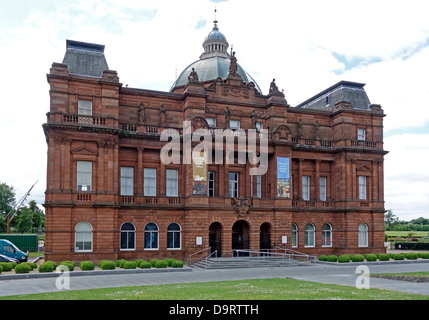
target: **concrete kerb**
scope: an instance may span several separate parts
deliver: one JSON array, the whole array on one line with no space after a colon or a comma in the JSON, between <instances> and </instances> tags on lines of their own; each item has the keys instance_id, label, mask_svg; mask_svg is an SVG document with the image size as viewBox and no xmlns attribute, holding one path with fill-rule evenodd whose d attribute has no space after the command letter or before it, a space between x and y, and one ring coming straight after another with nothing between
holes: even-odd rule
<instances>
[{"instance_id":1,"label":"concrete kerb","mask_svg":"<svg viewBox=\"0 0 429 320\"><path fill-rule=\"evenodd\" d=\"M353 262L347 262L343 263L335 262L321 261L315 260L310 262L312 263L323 264L327 265L338 266L345 266L352 265L350 266L357 265L355 266L362 265L375 265L396 264L404 264L425 263L429 263L429 259L424 259L420 260L416 259L417 260L401 260L381 261L373 261Z\"/></svg>"},{"instance_id":2,"label":"concrete kerb","mask_svg":"<svg viewBox=\"0 0 429 320\"><path fill-rule=\"evenodd\" d=\"M165 268L149 269L126 269L104 270L96 270L78 271L74 271L68 272L68 276L87 276L106 275L113 274L111 275L126 274L154 273L177 272L191 272L193 268L187 267L182 268ZM37 273L15 274L0 274L0 280L15 280L19 279L40 278L44 278L57 277L64 274L64 272L55 272L43 273Z\"/></svg>"}]
</instances>

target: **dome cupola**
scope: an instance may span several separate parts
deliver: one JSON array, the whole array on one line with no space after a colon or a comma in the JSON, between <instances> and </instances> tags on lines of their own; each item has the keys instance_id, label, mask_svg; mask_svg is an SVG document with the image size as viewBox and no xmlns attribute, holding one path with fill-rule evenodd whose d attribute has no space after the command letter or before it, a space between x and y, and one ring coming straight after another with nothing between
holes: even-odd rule
<instances>
[{"instance_id":1,"label":"dome cupola","mask_svg":"<svg viewBox=\"0 0 429 320\"><path fill-rule=\"evenodd\" d=\"M217 56L222 57L229 58L230 55L227 52L229 45L224 34L220 32L217 24L218 22L216 19L214 22L214 26L212 30L206 37L203 43L204 52L201 54L200 59L205 59Z\"/></svg>"}]
</instances>

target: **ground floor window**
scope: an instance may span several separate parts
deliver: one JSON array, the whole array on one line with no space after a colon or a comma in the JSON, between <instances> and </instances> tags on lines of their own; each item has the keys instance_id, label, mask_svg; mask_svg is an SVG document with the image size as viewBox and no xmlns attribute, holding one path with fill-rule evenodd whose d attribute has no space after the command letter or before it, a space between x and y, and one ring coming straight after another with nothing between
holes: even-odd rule
<instances>
[{"instance_id":1,"label":"ground floor window","mask_svg":"<svg viewBox=\"0 0 429 320\"><path fill-rule=\"evenodd\" d=\"M149 223L145 226L144 233L144 248L147 249L158 249L158 226L154 223Z\"/></svg>"},{"instance_id":2,"label":"ground floor window","mask_svg":"<svg viewBox=\"0 0 429 320\"><path fill-rule=\"evenodd\" d=\"M298 228L296 224L294 222L292 225L292 247L297 247L298 245Z\"/></svg>"},{"instance_id":3,"label":"ground floor window","mask_svg":"<svg viewBox=\"0 0 429 320\"><path fill-rule=\"evenodd\" d=\"M313 224L310 223L305 226L305 247L314 247L315 245L315 228Z\"/></svg>"},{"instance_id":4,"label":"ground floor window","mask_svg":"<svg viewBox=\"0 0 429 320\"><path fill-rule=\"evenodd\" d=\"M135 248L135 228L133 224L131 223L124 223L121 227L121 233L120 246L121 250L134 250Z\"/></svg>"},{"instance_id":5,"label":"ground floor window","mask_svg":"<svg viewBox=\"0 0 429 320\"><path fill-rule=\"evenodd\" d=\"M332 228L330 224L324 224L322 227L322 247L331 247L332 245Z\"/></svg>"},{"instance_id":6,"label":"ground floor window","mask_svg":"<svg viewBox=\"0 0 429 320\"><path fill-rule=\"evenodd\" d=\"M80 251L80 252L84 251L89 252L87 251L92 251L92 225L88 222L80 222L76 225L75 230L75 250L76 252Z\"/></svg>"},{"instance_id":7,"label":"ground floor window","mask_svg":"<svg viewBox=\"0 0 429 320\"><path fill-rule=\"evenodd\" d=\"M368 228L366 224L360 224L358 230L358 243L359 247L368 247Z\"/></svg>"},{"instance_id":8,"label":"ground floor window","mask_svg":"<svg viewBox=\"0 0 429 320\"><path fill-rule=\"evenodd\" d=\"M175 223L172 223L168 226L167 231L167 248L170 249L180 249L181 247L181 229L179 224Z\"/></svg>"}]
</instances>

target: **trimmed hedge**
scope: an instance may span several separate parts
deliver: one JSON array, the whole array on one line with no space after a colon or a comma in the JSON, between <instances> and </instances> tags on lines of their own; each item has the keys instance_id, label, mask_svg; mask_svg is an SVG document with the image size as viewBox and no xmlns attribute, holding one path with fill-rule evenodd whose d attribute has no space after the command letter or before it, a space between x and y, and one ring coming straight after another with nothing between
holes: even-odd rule
<instances>
[{"instance_id":1,"label":"trimmed hedge","mask_svg":"<svg viewBox=\"0 0 429 320\"><path fill-rule=\"evenodd\" d=\"M172 268L183 268L184 264L182 261L178 261L176 260L172 262Z\"/></svg>"},{"instance_id":2,"label":"trimmed hedge","mask_svg":"<svg viewBox=\"0 0 429 320\"><path fill-rule=\"evenodd\" d=\"M327 261L327 255L320 255L318 258L319 261Z\"/></svg>"},{"instance_id":3,"label":"trimmed hedge","mask_svg":"<svg viewBox=\"0 0 429 320\"><path fill-rule=\"evenodd\" d=\"M0 275L3 270L3 267L4 266L0 265Z\"/></svg>"},{"instance_id":4,"label":"trimmed hedge","mask_svg":"<svg viewBox=\"0 0 429 320\"><path fill-rule=\"evenodd\" d=\"M390 260L390 256L387 254L378 254L378 257L379 261L388 261Z\"/></svg>"},{"instance_id":5,"label":"trimmed hedge","mask_svg":"<svg viewBox=\"0 0 429 320\"><path fill-rule=\"evenodd\" d=\"M151 263L152 267L155 267L155 264L160 260L158 259L151 259L149 262Z\"/></svg>"},{"instance_id":6,"label":"trimmed hedge","mask_svg":"<svg viewBox=\"0 0 429 320\"><path fill-rule=\"evenodd\" d=\"M128 261L124 263L123 268L126 269L136 269L137 267L137 263L133 261Z\"/></svg>"},{"instance_id":7,"label":"trimmed hedge","mask_svg":"<svg viewBox=\"0 0 429 320\"><path fill-rule=\"evenodd\" d=\"M168 267L168 263L166 261L162 260L158 260L155 264L155 268L166 268Z\"/></svg>"},{"instance_id":8,"label":"trimmed hedge","mask_svg":"<svg viewBox=\"0 0 429 320\"><path fill-rule=\"evenodd\" d=\"M124 259L120 259L116 261L116 266L122 268L123 268L123 265L128 261Z\"/></svg>"},{"instance_id":9,"label":"trimmed hedge","mask_svg":"<svg viewBox=\"0 0 429 320\"><path fill-rule=\"evenodd\" d=\"M352 256L351 259L354 262L363 262L365 259L363 255L359 254L356 254Z\"/></svg>"},{"instance_id":10,"label":"trimmed hedge","mask_svg":"<svg viewBox=\"0 0 429 320\"><path fill-rule=\"evenodd\" d=\"M406 253L405 256L406 259L410 260L414 260L418 258L418 254L416 253Z\"/></svg>"},{"instance_id":11,"label":"trimmed hedge","mask_svg":"<svg viewBox=\"0 0 429 320\"><path fill-rule=\"evenodd\" d=\"M151 263L146 261L142 261L139 266L139 268L144 269L148 269L152 268L152 264Z\"/></svg>"},{"instance_id":12,"label":"trimmed hedge","mask_svg":"<svg viewBox=\"0 0 429 320\"><path fill-rule=\"evenodd\" d=\"M100 260L99 264L97 265L103 270L112 270L116 269L117 265L114 261L106 260Z\"/></svg>"},{"instance_id":13,"label":"trimmed hedge","mask_svg":"<svg viewBox=\"0 0 429 320\"><path fill-rule=\"evenodd\" d=\"M15 267L15 273L28 273L33 270L32 269L32 268L28 263L24 262L22 263L21 263Z\"/></svg>"},{"instance_id":14,"label":"trimmed hedge","mask_svg":"<svg viewBox=\"0 0 429 320\"><path fill-rule=\"evenodd\" d=\"M13 263L9 262L0 262L0 264L2 267L4 272L7 272L13 270L14 267Z\"/></svg>"},{"instance_id":15,"label":"trimmed hedge","mask_svg":"<svg viewBox=\"0 0 429 320\"><path fill-rule=\"evenodd\" d=\"M345 255L340 255L338 259L338 262L341 263L346 263L350 262L351 258L351 256L347 254L343 254Z\"/></svg>"},{"instance_id":16,"label":"trimmed hedge","mask_svg":"<svg viewBox=\"0 0 429 320\"><path fill-rule=\"evenodd\" d=\"M93 262L91 261L83 261L81 262L80 263L80 269L83 271L87 271L94 270L95 266Z\"/></svg>"},{"instance_id":17,"label":"trimmed hedge","mask_svg":"<svg viewBox=\"0 0 429 320\"><path fill-rule=\"evenodd\" d=\"M338 257L335 255L329 255L328 257L327 255L327 260L325 261L332 262L336 262L338 261Z\"/></svg>"},{"instance_id":18,"label":"trimmed hedge","mask_svg":"<svg viewBox=\"0 0 429 320\"><path fill-rule=\"evenodd\" d=\"M61 263L60 261L60 266L62 265L66 266L69 270L67 271L73 271L75 267L75 263L71 261L62 261Z\"/></svg>"},{"instance_id":19,"label":"trimmed hedge","mask_svg":"<svg viewBox=\"0 0 429 320\"><path fill-rule=\"evenodd\" d=\"M50 261L48 261L43 263L38 267L38 271L43 273L46 272L53 272L55 268L54 269L54 264L50 263L48 262Z\"/></svg>"},{"instance_id":20,"label":"trimmed hedge","mask_svg":"<svg viewBox=\"0 0 429 320\"><path fill-rule=\"evenodd\" d=\"M423 259L429 259L429 252L425 253L427 252L422 252L424 253L419 253L418 256Z\"/></svg>"},{"instance_id":21,"label":"trimmed hedge","mask_svg":"<svg viewBox=\"0 0 429 320\"><path fill-rule=\"evenodd\" d=\"M377 260L377 256L374 254L366 254L365 257L366 261L375 261Z\"/></svg>"}]
</instances>

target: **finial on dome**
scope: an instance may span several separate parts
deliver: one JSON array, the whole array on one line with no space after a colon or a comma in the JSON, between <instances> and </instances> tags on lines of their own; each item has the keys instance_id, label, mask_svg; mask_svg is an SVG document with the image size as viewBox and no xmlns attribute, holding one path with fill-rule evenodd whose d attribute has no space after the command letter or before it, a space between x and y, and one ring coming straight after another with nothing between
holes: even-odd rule
<instances>
[{"instance_id":1,"label":"finial on dome","mask_svg":"<svg viewBox=\"0 0 429 320\"><path fill-rule=\"evenodd\" d=\"M218 24L217 17L217 11L216 6L214 11L215 13L215 20L213 21L214 23L214 28L212 29L216 30L215 29L217 30L218 29L217 22Z\"/></svg>"}]
</instances>

